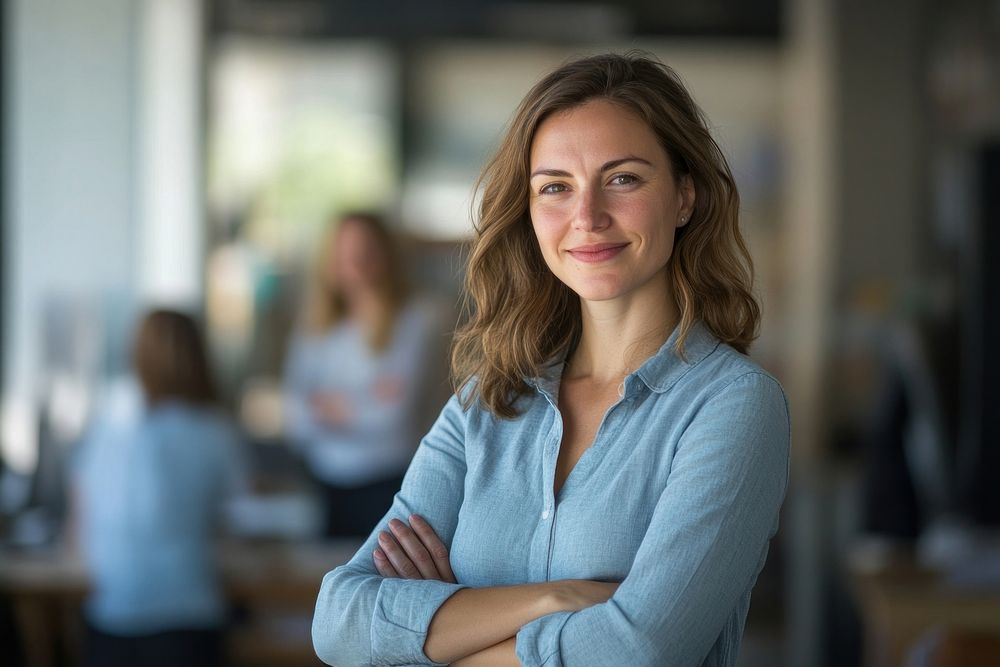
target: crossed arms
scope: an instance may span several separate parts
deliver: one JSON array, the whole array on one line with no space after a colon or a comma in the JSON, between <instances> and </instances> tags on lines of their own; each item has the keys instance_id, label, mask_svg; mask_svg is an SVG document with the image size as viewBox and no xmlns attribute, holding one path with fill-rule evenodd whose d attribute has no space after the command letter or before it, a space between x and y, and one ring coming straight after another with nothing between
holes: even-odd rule
<instances>
[{"instance_id":1,"label":"crossed arms","mask_svg":"<svg viewBox=\"0 0 1000 667\"><path fill-rule=\"evenodd\" d=\"M722 636L738 638L753 582L762 566L787 483L789 414L779 385L760 373L748 373L727 384L699 407L697 428L688 427L677 443L669 477L629 571L620 585L576 580L474 589L455 582L444 545L452 544L464 498L466 475L466 414L454 397L418 450L391 510L351 562L330 572L324 579L314 616L313 639L319 657L335 665L490 664L522 664L528 667L586 667L611 664L648 665L700 665Z\"/></svg>"},{"instance_id":2,"label":"crossed arms","mask_svg":"<svg viewBox=\"0 0 1000 667\"><path fill-rule=\"evenodd\" d=\"M444 602L432 618L423 650L433 662L448 663L458 667L521 665L515 654L516 634L521 627L538 618L561 611L572 612L606 601L618 587L617 583L582 580L563 580L505 587L467 588L458 591ZM432 580L455 583L447 548L428 523L418 515L410 515L408 524L396 519L389 521L389 531L380 531L373 559L376 568L383 577Z\"/></svg>"}]
</instances>

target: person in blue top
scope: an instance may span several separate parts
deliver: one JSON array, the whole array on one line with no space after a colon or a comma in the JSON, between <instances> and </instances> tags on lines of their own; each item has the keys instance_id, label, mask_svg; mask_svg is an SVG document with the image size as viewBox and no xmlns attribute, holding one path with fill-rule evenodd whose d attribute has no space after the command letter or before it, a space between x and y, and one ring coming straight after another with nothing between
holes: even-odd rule
<instances>
[{"instance_id":1,"label":"person in blue top","mask_svg":"<svg viewBox=\"0 0 1000 667\"><path fill-rule=\"evenodd\" d=\"M745 354L759 327L759 308L752 293L752 263L739 229L739 199L731 172L701 113L673 69L641 54L593 56L569 62L541 80L525 97L480 182L482 198L465 282L472 312L453 343L452 367L457 391L421 444L390 509L351 561L327 573L318 596L312 630L315 650L326 663L339 665L507 665L584 667L735 664L752 588L763 566L787 485L790 438L789 408L780 384Z\"/></svg>"},{"instance_id":2,"label":"person in blue top","mask_svg":"<svg viewBox=\"0 0 1000 667\"><path fill-rule=\"evenodd\" d=\"M247 474L237 434L228 421L213 408L216 396L200 332L191 317L175 311L154 310L141 319L134 341L131 360L142 392L138 398L123 394L97 415L80 444L74 483L75 529L91 579L91 590L84 607L88 631L84 662L91 667L215 666L223 663L221 633L227 614L212 548L224 501L245 490Z\"/></svg>"},{"instance_id":3,"label":"person in blue top","mask_svg":"<svg viewBox=\"0 0 1000 667\"><path fill-rule=\"evenodd\" d=\"M394 238L379 216L366 212L351 212L337 219L322 242L303 319L291 340L284 378L285 435L301 453L308 469L321 490L326 515L324 536L365 536L371 531L398 490L416 447L425 400L442 399L435 373L429 373L438 348L435 306L412 296L405 281Z\"/></svg>"}]
</instances>

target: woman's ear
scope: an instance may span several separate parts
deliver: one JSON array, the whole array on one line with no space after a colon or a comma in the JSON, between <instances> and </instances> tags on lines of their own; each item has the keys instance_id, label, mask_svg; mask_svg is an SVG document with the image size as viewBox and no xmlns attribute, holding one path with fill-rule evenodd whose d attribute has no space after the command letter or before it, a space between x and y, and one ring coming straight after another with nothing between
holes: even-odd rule
<instances>
[{"instance_id":1,"label":"woman's ear","mask_svg":"<svg viewBox=\"0 0 1000 667\"><path fill-rule=\"evenodd\" d=\"M696 192L693 180L689 173L681 177L679 184L679 191L681 204L681 208L678 215L678 227L686 225L690 220L693 213L696 199Z\"/></svg>"}]
</instances>

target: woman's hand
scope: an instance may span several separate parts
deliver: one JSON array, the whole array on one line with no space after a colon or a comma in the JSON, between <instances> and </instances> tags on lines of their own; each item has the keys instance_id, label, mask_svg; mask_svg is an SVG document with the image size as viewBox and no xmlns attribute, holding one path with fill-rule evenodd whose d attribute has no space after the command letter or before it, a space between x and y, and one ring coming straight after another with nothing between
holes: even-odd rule
<instances>
[{"instance_id":1,"label":"woman's hand","mask_svg":"<svg viewBox=\"0 0 1000 667\"><path fill-rule=\"evenodd\" d=\"M373 392L375 399L384 404L393 404L398 403L403 399L405 387L404 378L398 375L383 375L376 380L373 387Z\"/></svg>"},{"instance_id":2,"label":"woman's hand","mask_svg":"<svg viewBox=\"0 0 1000 667\"><path fill-rule=\"evenodd\" d=\"M349 423L353 409L348 398L341 393L335 392L327 392L321 393L317 392L310 396L310 405L313 417L319 422L328 426L341 426Z\"/></svg>"},{"instance_id":3,"label":"woman's hand","mask_svg":"<svg viewBox=\"0 0 1000 667\"><path fill-rule=\"evenodd\" d=\"M416 514L409 517L410 525L396 519L389 520L390 531L381 531L378 536L379 546L373 553L373 558L376 569L382 576L390 578L430 579L453 583L457 583L450 564L448 549L436 534L429 524Z\"/></svg>"}]
</instances>

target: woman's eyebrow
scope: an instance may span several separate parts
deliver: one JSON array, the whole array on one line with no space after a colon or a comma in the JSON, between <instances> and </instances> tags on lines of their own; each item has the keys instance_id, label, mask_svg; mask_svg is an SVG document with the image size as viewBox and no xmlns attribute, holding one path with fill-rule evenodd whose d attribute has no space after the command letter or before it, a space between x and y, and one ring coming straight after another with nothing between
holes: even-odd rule
<instances>
[{"instance_id":1,"label":"woman's eyebrow","mask_svg":"<svg viewBox=\"0 0 1000 667\"><path fill-rule=\"evenodd\" d=\"M629 162L637 162L648 166L652 166L651 162L643 158L632 155L606 162L601 168L602 172L610 170Z\"/></svg>"},{"instance_id":2,"label":"woman's eyebrow","mask_svg":"<svg viewBox=\"0 0 1000 667\"><path fill-rule=\"evenodd\" d=\"M602 165L600 171L603 172L608 171L630 162L637 162L648 166L652 166L651 162L643 158L632 155L608 161ZM530 175L529 180L541 175L559 177L567 177L572 175L564 170L543 167L536 170Z\"/></svg>"},{"instance_id":3,"label":"woman's eyebrow","mask_svg":"<svg viewBox=\"0 0 1000 667\"><path fill-rule=\"evenodd\" d=\"M530 175L529 180L534 178L540 175L560 177L566 177L570 176L570 173L563 170L546 168L539 168Z\"/></svg>"}]
</instances>

